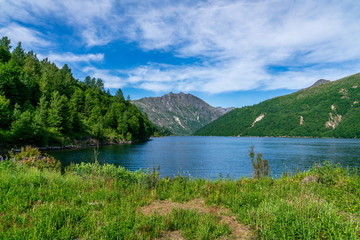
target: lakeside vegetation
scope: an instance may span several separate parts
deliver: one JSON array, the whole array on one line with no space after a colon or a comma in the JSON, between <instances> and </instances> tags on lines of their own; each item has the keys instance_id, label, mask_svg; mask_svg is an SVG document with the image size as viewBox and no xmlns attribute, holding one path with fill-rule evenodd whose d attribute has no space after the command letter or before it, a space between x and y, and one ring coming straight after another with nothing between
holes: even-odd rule
<instances>
[{"instance_id":1,"label":"lakeside vegetation","mask_svg":"<svg viewBox=\"0 0 360 240\"><path fill-rule=\"evenodd\" d=\"M82 81L75 79L72 74L71 70L66 64L60 69L46 58L40 61L33 51L25 52L20 42L11 52L10 40L6 37L2 37L0 41L0 148L20 147L29 144L39 146L74 144L78 143L85 144L93 140L103 142L115 142L146 140L154 133L154 127L147 117L140 112L135 105L131 104L129 96L126 101L120 88L114 96L105 90L103 80L99 78L92 78L88 76Z\"/></svg>"},{"instance_id":2,"label":"lakeside vegetation","mask_svg":"<svg viewBox=\"0 0 360 240\"><path fill-rule=\"evenodd\" d=\"M61 172L55 163L50 166L45 162L54 161L29 148L24 150L32 154L23 153L0 161L0 239L152 239L176 235L188 239L220 239L242 237L253 237L257 239L358 239L360 235L360 175L358 169L345 169L337 165L327 163L317 164L309 170L290 176L284 173L280 178L273 179L266 176L268 164L251 150L250 155L254 167L260 166L262 170L252 178L243 177L239 179L219 178L213 181L206 179L192 179L181 175L172 179L162 176L154 169L150 172L130 172L121 167L106 164L101 166L97 163L74 165ZM243 226L244 232L238 233L230 226L235 222ZM33 165L29 159L33 155L44 164ZM171 207L167 210L156 205ZM220 221L226 217L227 221Z\"/></svg>"},{"instance_id":3,"label":"lakeside vegetation","mask_svg":"<svg viewBox=\"0 0 360 240\"><path fill-rule=\"evenodd\" d=\"M348 138L360 138L360 124L358 120L360 115L360 74L356 74L336 81L328 82L323 84L298 91L288 95L273 98L252 106L248 106L233 110L194 133L194 135L207 136L268 136L281 137L285 136L290 137L325 137Z\"/></svg>"}]
</instances>

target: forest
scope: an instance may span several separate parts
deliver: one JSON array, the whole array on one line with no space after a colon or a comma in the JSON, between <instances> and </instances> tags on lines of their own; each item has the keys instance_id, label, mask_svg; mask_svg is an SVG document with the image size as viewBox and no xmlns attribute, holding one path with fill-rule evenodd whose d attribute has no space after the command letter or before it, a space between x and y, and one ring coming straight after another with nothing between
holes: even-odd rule
<instances>
[{"instance_id":1,"label":"forest","mask_svg":"<svg viewBox=\"0 0 360 240\"><path fill-rule=\"evenodd\" d=\"M125 100L122 90L118 89L115 95L111 95L109 90L105 90L103 79L88 76L82 81L75 79L69 66L65 64L61 69L47 59L39 60L33 51L25 52L20 41L13 50L10 41L7 37L2 37L0 41L0 149L30 145L40 146L88 143L93 140L103 143L118 143L126 141L139 141L148 139L154 132L155 128L148 118L139 111L136 106L130 103L130 96Z\"/></svg>"}]
</instances>

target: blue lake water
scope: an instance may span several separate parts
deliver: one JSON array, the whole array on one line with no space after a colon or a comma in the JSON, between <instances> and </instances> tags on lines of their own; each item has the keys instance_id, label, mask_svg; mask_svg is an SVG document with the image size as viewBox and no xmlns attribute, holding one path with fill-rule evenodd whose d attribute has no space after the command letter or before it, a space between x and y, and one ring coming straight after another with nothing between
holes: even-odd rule
<instances>
[{"instance_id":1,"label":"blue lake water","mask_svg":"<svg viewBox=\"0 0 360 240\"><path fill-rule=\"evenodd\" d=\"M154 138L145 143L126 145L112 145L100 147L99 163L110 163L118 166L122 166L132 171L160 166L160 177L168 176L172 177L178 174L215 179L221 174L224 177L228 175L233 178L238 178L252 175L251 161L248 154L250 146L254 145L255 153L262 153L264 158L268 160L271 172L274 177L280 176L283 171L290 172L309 169L316 163L327 161L339 163L343 166L360 167L360 139L320 139L298 138L223 137L174 136L173 136L172 137ZM90 148L82 149L55 151L49 153L62 162L65 166L71 163L90 162L94 159L94 150Z\"/></svg>"}]
</instances>

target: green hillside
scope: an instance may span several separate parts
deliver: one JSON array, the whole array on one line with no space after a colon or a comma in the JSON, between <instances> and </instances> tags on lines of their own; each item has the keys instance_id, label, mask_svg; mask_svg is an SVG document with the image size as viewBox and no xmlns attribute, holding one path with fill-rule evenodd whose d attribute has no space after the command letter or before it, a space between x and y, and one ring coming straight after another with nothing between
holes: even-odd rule
<instances>
[{"instance_id":1,"label":"green hillside","mask_svg":"<svg viewBox=\"0 0 360 240\"><path fill-rule=\"evenodd\" d=\"M335 81L304 89L289 95L277 97L260 103L256 105L236 109L228 113L194 133L194 135L233 136L287 136L310 137L327 137L360 138L360 74L356 74L351 76Z\"/></svg>"},{"instance_id":2,"label":"green hillside","mask_svg":"<svg viewBox=\"0 0 360 240\"><path fill-rule=\"evenodd\" d=\"M125 100L120 88L115 96L110 95L104 88L103 80L87 77L82 82L72 76L71 69L65 64L61 69L47 59L39 60L34 52L25 52L20 43L11 52L10 40L4 36L0 41L0 149L23 146L28 144L40 146L85 143L96 140L103 142L117 142L147 139L153 132L153 124L129 101Z\"/></svg>"}]
</instances>

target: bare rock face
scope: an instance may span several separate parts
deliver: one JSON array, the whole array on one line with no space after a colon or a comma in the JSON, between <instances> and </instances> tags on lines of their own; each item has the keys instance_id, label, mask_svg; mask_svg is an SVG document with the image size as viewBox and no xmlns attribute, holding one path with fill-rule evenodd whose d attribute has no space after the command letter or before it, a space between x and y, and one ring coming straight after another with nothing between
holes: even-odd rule
<instances>
[{"instance_id":1,"label":"bare rock face","mask_svg":"<svg viewBox=\"0 0 360 240\"><path fill-rule=\"evenodd\" d=\"M326 122L325 125L326 128L330 128L330 127L334 129L337 127L342 120L342 116L337 114L335 115L333 115L330 111L329 116L329 121Z\"/></svg>"},{"instance_id":2,"label":"bare rock face","mask_svg":"<svg viewBox=\"0 0 360 240\"><path fill-rule=\"evenodd\" d=\"M303 116L300 116L300 125L303 125L304 121L304 120Z\"/></svg>"},{"instance_id":3,"label":"bare rock face","mask_svg":"<svg viewBox=\"0 0 360 240\"><path fill-rule=\"evenodd\" d=\"M132 101L142 112L146 113L150 121L159 126L167 128L176 135L188 135L220 117L225 114L234 109L235 108L229 108L213 107L199 98L193 95L181 92L177 94L171 92L161 97L151 97L143 98L138 100Z\"/></svg>"},{"instance_id":4,"label":"bare rock face","mask_svg":"<svg viewBox=\"0 0 360 240\"><path fill-rule=\"evenodd\" d=\"M325 83L330 82L330 80L321 79L317 80L312 86L309 87L312 87L320 85Z\"/></svg>"},{"instance_id":5,"label":"bare rock face","mask_svg":"<svg viewBox=\"0 0 360 240\"><path fill-rule=\"evenodd\" d=\"M251 127L254 127L255 123L261 121L265 116L264 112L263 114L262 114L255 119L252 124Z\"/></svg>"}]
</instances>

